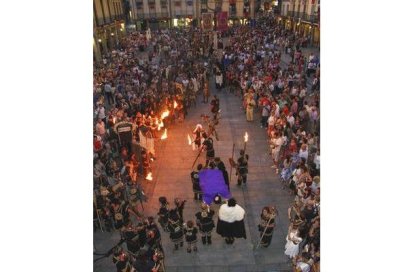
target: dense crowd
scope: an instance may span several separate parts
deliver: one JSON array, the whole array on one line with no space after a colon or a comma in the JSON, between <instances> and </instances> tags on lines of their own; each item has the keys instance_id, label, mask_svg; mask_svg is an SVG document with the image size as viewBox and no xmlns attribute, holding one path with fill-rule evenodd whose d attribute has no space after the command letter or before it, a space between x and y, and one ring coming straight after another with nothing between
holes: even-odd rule
<instances>
[{"instance_id":1,"label":"dense crowd","mask_svg":"<svg viewBox=\"0 0 414 272\"><path fill-rule=\"evenodd\" d=\"M234 29L230 44L225 50L220 65L225 72L229 89L239 91L243 97L243 106L246 111L246 121L254 121L254 111L258 110L261 117L259 121L262 128L266 130L269 140L269 151L275 171L285 188L289 189L295 196L295 201L288 211L291 224L288 233L285 254L289 256L299 271L317 271L320 257L319 248L319 211L320 201L319 174L320 164L319 133L319 60L313 53L306 57L302 52L303 41L298 33L289 32L272 20L263 17L259 22L260 27L252 29L242 27ZM288 62L281 56L287 53L289 57Z\"/></svg>"},{"instance_id":2,"label":"dense crowd","mask_svg":"<svg viewBox=\"0 0 414 272\"><path fill-rule=\"evenodd\" d=\"M229 41L225 47L219 36L218 50L214 50L213 44L198 28L165 30L153 32L135 32L123 38L118 49L105 56L102 63L95 63L93 92L94 110L94 227L106 231L120 230L122 239L126 242L127 250L120 250L117 246L113 251L113 260L119 271L163 271L163 248L161 244L161 232L155 221L159 223L161 229L168 232L176 250L183 246L183 239L188 243L187 252L197 251L197 236L201 234L203 244L211 244L211 232L214 226L213 218L214 212L206 205L201 205L201 209L192 220L183 221L184 200L176 199L172 208L165 197L160 197L160 209L157 220L152 217L144 217L143 210L146 197L142 187L142 180L151 178L151 164L157 158L153 141L162 137L168 127L184 120L190 107L196 107L201 94L203 103L210 103L214 109L217 96L210 101L209 79L212 75L218 90L238 95L243 102L247 121L257 121L269 135L269 147L275 174L280 176L285 188L295 195L295 201L288 213L291 223L287 237L285 254L289 256L299 271L318 271L319 250L319 59L314 55L305 56L301 50L306 43L302 36L284 28L274 18L264 17L259 19L256 27L244 26L234 26L221 35L228 37ZM272 207L265 207L262 211L259 229L261 238L260 245L266 248L270 244L274 227L276 210ZM224 204L222 212L235 209L238 217L243 214L234 200ZM218 138L214 125L210 125L207 137L214 135ZM220 169L221 164L217 162L205 166ZM226 234L226 242L232 244L232 235ZM201 190L195 190L195 198L200 199ZM261 120L255 120L256 111L260 112ZM212 113L217 120L218 106ZM193 185L197 177L192 174ZM247 163L248 158L241 154ZM286 55L290 61L286 63Z\"/></svg>"}]
</instances>

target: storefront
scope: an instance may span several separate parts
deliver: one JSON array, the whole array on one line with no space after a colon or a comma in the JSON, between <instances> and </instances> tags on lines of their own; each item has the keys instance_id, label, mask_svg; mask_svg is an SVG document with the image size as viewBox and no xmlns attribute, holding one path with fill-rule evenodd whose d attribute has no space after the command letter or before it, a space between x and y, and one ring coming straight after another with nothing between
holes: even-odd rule
<instances>
[{"instance_id":1,"label":"storefront","mask_svg":"<svg viewBox=\"0 0 414 272\"><path fill-rule=\"evenodd\" d=\"M192 19L188 18L178 17L179 18L174 18L173 21L173 27L186 27L191 25Z\"/></svg>"},{"instance_id":2,"label":"storefront","mask_svg":"<svg viewBox=\"0 0 414 272\"><path fill-rule=\"evenodd\" d=\"M120 41L126 34L125 23L122 21L115 21L114 23L100 27L95 28L94 33L94 59L100 62L102 57L110 52L110 51L119 47Z\"/></svg>"}]
</instances>

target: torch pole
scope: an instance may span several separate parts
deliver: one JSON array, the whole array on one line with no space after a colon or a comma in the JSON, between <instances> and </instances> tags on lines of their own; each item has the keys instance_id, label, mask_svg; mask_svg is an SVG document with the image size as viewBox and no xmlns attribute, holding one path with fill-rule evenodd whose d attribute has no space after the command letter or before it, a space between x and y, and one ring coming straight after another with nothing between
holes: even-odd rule
<instances>
[{"instance_id":1,"label":"torch pole","mask_svg":"<svg viewBox=\"0 0 414 272\"><path fill-rule=\"evenodd\" d=\"M234 153L235 145L233 142L232 153L232 161L234 161ZM231 165L230 170L230 177L229 184L231 184L232 174L233 165L232 167Z\"/></svg>"},{"instance_id":2,"label":"torch pole","mask_svg":"<svg viewBox=\"0 0 414 272\"><path fill-rule=\"evenodd\" d=\"M204 150L202 149L201 148L196 158L193 163L191 168L193 169L195 164L196 163L198 159L201 154L201 152Z\"/></svg>"}]
</instances>

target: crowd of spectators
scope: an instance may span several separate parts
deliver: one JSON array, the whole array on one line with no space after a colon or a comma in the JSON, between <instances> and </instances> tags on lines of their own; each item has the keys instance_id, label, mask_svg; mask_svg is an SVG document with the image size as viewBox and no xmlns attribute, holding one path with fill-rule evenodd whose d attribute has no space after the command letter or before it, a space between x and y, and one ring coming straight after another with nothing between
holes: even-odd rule
<instances>
[{"instance_id":1,"label":"crowd of spectators","mask_svg":"<svg viewBox=\"0 0 414 272\"><path fill-rule=\"evenodd\" d=\"M299 271L318 271L319 255L319 208L320 204L319 173L320 165L319 126L319 60L315 53L303 54L304 48L308 44L300 34L284 28L272 15L259 18L255 27L245 25L231 27L224 35L228 40L225 46L220 38L217 50L210 41L206 41L201 30L196 28L160 30L153 33L131 33L120 42L120 47L104 57L102 63L96 63L94 67L93 105L94 109L94 226L105 231L119 230L127 242L129 253L138 254L141 264L121 261L122 252L113 257L120 272L129 264L139 271L148 264L159 267L163 249L160 242L160 232L152 217L145 217L142 212L146 197L141 184L152 173L151 164L156 158L155 148L140 144L144 139L158 139L166 128L184 120L190 107L197 107L197 96L202 93L206 103L210 94L208 82L211 73L214 77L217 91L226 90L240 97L246 112L246 119L257 123L268 135L272 167L285 188L295 195L295 200L288 212L290 223L285 252ZM256 121L252 112L259 112L260 119Z\"/></svg>"}]
</instances>

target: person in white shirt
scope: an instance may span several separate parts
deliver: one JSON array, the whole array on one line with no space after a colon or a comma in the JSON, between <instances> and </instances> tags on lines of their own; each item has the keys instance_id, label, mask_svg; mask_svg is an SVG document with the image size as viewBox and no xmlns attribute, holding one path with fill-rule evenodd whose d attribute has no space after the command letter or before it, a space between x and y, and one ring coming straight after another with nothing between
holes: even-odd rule
<instances>
[{"instance_id":1,"label":"person in white shirt","mask_svg":"<svg viewBox=\"0 0 414 272\"><path fill-rule=\"evenodd\" d=\"M98 105L98 110L97 108L96 112L98 119L100 119L104 121L106 124L106 118L105 109L103 105L101 104Z\"/></svg>"},{"instance_id":2,"label":"person in white shirt","mask_svg":"<svg viewBox=\"0 0 414 272\"><path fill-rule=\"evenodd\" d=\"M106 133L105 125L103 121L101 120L103 119L99 119L95 127L96 133L97 134L103 139Z\"/></svg>"},{"instance_id":3,"label":"person in white shirt","mask_svg":"<svg viewBox=\"0 0 414 272\"><path fill-rule=\"evenodd\" d=\"M304 161L307 161L308 157L308 146L306 144L302 144L302 145L299 151L299 157L306 160Z\"/></svg>"},{"instance_id":4,"label":"person in white shirt","mask_svg":"<svg viewBox=\"0 0 414 272\"><path fill-rule=\"evenodd\" d=\"M284 140L283 136L276 133L272 138L270 141L272 152L271 152L274 164L271 168L276 168L276 172L278 172L277 167L278 167L278 163L280 151L283 144L284 144Z\"/></svg>"},{"instance_id":5,"label":"person in white shirt","mask_svg":"<svg viewBox=\"0 0 414 272\"><path fill-rule=\"evenodd\" d=\"M320 150L317 150L317 153L315 154L313 162L315 163L315 167L318 171L320 168Z\"/></svg>"},{"instance_id":6,"label":"person in white shirt","mask_svg":"<svg viewBox=\"0 0 414 272\"><path fill-rule=\"evenodd\" d=\"M295 123L295 119L292 113L290 112L289 112L287 117L287 121L290 123L291 127L293 127Z\"/></svg>"},{"instance_id":7,"label":"person in white shirt","mask_svg":"<svg viewBox=\"0 0 414 272\"><path fill-rule=\"evenodd\" d=\"M220 92L223 84L223 76L221 72L219 70L215 76L216 89Z\"/></svg>"}]
</instances>

